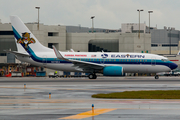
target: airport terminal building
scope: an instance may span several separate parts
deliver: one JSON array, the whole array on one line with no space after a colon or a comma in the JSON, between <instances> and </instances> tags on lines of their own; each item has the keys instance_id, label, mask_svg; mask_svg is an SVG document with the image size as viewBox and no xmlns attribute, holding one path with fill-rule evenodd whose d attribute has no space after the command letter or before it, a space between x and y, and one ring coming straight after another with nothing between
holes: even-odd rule
<instances>
[{"instance_id":1,"label":"airport terminal building","mask_svg":"<svg viewBox=\"0 0 180 120\"><path fill-rule=\"evenodd\" d=\"M52 48L53 44L58 50L63 51L68 51L72 48L74 51L85 52L101 52L102 50L105 52L131 52L148 53L152 53L164 55L170 54L169 60L173 60L179 65L180 65L178 56L175 56L179 50L180 31L174 29L167 29L166 27L163 29L151 28L149 33L148 28L145 24L141 24L140 32L140 36L138 36L138 32L139 32L138 28L139 24L128 23L122 24L122 28L117 30L105 29L99 29L95 28L93 32L91 28L76 26L70 26L52 25L48 25L40 24L39 31L36 23L26 23L26 25L30 30L43 45ZM0 69L8 72L10 70L14 67L14 69L22 71L23 73L27 73L29 71L41 71L46 70L47 73L54 71L52 70L46 69L33 66L27 63L24 63L16 59L15 56L5 52L4 50L10 49L13 51L17 50L12 29L11 24L7 23L0 23Z\"/></svg>"}]
</instances>

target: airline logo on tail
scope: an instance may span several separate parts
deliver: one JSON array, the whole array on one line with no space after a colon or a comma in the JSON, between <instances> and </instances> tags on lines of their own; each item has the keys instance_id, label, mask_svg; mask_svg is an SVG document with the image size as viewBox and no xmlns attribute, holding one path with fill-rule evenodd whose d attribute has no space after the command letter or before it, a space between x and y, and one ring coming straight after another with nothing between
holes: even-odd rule
<instances>
[{"instance_id":1,"label":"airline logo on tail","mask_svg":"<svg viewBox=\"0 0 180 120\"><path fill-rule=\"evenodd\" d=\"M24 32L26 33L22 33L22 38L20 38L17 40L17 44L18 43L22 44L25 48L27 50L28 49L28 45L32 43L36 43L36 41L32 38L30 38L30 33Z\"/></svg>"}]
</instances>

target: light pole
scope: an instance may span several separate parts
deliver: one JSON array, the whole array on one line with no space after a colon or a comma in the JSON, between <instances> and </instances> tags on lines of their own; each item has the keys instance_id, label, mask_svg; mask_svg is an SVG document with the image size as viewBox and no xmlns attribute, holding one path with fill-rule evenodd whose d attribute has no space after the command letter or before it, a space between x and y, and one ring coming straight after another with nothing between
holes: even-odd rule
<instances>
[{"instance_id":1,"label":"light pole","mask_svg":"<svg viewBox=\"0 0 180 120\"><path fill-rule=\"evenodd\" d=\"M169 53L171 56L171 34L172 28L169 27L169 33L170 43L169 47L170 45L169 49Z\"/></svg>"},{"instance_id":2,"label":"light pole","mask_svg":"<svg viewBox=\"0 0 180 120\"><path fill-rule=\"evenodd\" d=\"M92 21L92 34L94 30L94 28L93 18L95 18L95 16L94 16L91 17Z\"/></svg>"},{"instance_id":3,"label":"light pole","mask_svg":"<svg viewBox=\"0 0 180 120\"><path fill-rule=\"evenodd\" d=\"M149 34L150 32L150 13L153 13L153 11L148 11L149 15Z\"/></svg>"},{"instance_id":4,"label":"light pole","mask_svg":"<svg viewBox=\"0 0 180 120\"><path fill-rule=\"evenodd\" d=\"M143 9L139 9L137 10L139 13L139 33L138 36L140 40L140 11L145 11Z\"/></svg>"},{"instance_id":5,"label":"light pole","mask_svg":"<svg viewBox=\"0 0 180 120\"><path fill-rule=\"evenodd\" d=\"M36 7L34 8L38 9L38 31L39 29L39 11L40 7Z\"/></svg>"}]
</instances>

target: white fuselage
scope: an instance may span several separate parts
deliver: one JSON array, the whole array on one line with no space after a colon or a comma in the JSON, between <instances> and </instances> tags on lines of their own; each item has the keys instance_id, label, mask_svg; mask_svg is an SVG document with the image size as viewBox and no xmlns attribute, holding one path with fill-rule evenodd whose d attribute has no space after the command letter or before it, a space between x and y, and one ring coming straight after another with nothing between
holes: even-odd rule
<instances>
[{"instance_id":1,"label":"white fuselage","mask_svg":"<svg viewBox=\"0 0 180 120\"><path fill-rule=\"evenodd\" d=\"M119 66L123 67L123 71L126 73L152 73L163 72L167 72L171 70L171 66L167 66L173 62L168 61L168 59L162 56L152 54L142 53L113 53L109 52L104 53L100 52L61 52L64 57L68 59L77 60L95 63L99 64L103 64L105 66ZM82 72L84 71L74 66L71 62L67 62L63 60L58 60L53 50L52 50L48 52L36 52L34 56L39 58L39 62L35 59L27 57L19 57L17 56L19 60L27 62L32 64L35 65L48 68L62 71L77 72Z\"/></svg>"}]
</instances>

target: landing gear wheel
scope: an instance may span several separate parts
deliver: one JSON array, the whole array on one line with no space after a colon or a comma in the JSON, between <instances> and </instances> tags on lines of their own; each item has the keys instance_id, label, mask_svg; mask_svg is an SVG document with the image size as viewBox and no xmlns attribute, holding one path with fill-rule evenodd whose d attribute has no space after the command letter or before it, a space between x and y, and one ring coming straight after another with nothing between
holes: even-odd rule
<instances>
[{"instance_id":1,"label":"landing gear wheel","mask_svg":"<svg viewBox=\"0 0 180 120\"><path fill-rule=\"evenodd\" d=\"M159 79L159 76L157 75L155 75L155 79Z\"/></svg>"},{"instance_id":2,"label":"landing gear wheel","mask_svg":"<svg viewBox=\"0 0 180 120\"><path fill-rule=\"evenodd\" d=\"M93 79L96 79L97 77L97 75L95 74L93 74Z\"/></svg>"},{"instance_id":3,"label":"landing gear wheel","mask_svg":"<svg viewBox=\"0 0 180 120\"><path fill-rule=\"evenodd\" d=\"M96 74L89 74L88 78L89 76L89 79L96 79L97 78Z\"/></svg>"},{"instance_id":4,"label":"landing gear wheel","mask_svg":"<svg viewBox=\"0 0 180 120\"><path fill-rule=\"evenodd\" d=\"M93 74L89 74L88 78L89 76L89 79L93 79L94 77L94 75Z\"/></svg>"}]
</instances>

